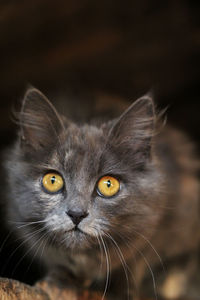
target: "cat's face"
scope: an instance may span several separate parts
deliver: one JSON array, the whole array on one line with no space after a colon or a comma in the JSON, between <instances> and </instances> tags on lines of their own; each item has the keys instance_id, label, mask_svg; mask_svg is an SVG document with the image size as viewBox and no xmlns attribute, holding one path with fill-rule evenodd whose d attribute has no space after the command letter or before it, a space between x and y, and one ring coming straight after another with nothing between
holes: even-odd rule
<instances>
[{"instance_id":1,"label":"cat's face","mask_svg":"<svg viewBox=\"0 0 200 300\"><path fill-rule=\"evenodd\" d=\"M21 129L18 142L9 157L7 165L11 195L11 200L8 206L9 215L15 222L22 222L21 230L30 236L36 241L44 240L55 247L75 249L84 249L98 244L99 235L106 237L110 235L121 240L125 237L134 237L134 231L142 233L155 225L159 214L155 213L156 203L156 196L159 183L159 175L152 161L151 143L154 127L154 111L152 101L147 97L141 98L133 105L118 119L98 127L88 125L78 126L68 121L62 119L44 96L34 89L27 91L20 116Z\"/></svg>"}]
</instances>

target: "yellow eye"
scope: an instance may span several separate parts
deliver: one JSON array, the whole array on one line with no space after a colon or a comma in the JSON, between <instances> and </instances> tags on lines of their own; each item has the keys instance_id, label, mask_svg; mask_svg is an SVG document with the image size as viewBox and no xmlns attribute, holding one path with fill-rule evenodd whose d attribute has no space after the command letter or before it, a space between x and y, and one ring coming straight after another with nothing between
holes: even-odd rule
<instances>
[{"instance_id":1,"label":"yellow eye","mask_svg":"<svg viewBox=\"0 0 200 300\"><path fill-rule=\"evenodd\" d=\"M55 193L59 191L63 188L64 184L63 179L58 173L57 173L52 172L45 174L42 180L42 184L45 190L50 193Z\"/></svg>"},{"instance_id":2,"label":"yellow eye","mask_svg":"<svg viewBox=\"0 0 200 300\"><path fill-rule=\"evenodd\" d=\"M115 178L111 176L103 176L98 182L97 188L98 186L98 191L101 195L106 197L110 197L114 196L118 192L120 188L120 184L118 180Z\"/></svg>"}]
</instances>

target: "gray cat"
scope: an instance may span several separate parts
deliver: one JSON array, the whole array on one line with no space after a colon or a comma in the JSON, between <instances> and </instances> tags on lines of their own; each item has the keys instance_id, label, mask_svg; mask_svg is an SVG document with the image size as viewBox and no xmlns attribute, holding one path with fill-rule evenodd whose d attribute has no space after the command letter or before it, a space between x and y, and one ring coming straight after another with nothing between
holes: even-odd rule
<instances>
[{"instance_id":1,"label":"gray cat","mask_svg":"<svg viewBox=\"0 0 200 300\"><path fill-rule=\"evenodd\" d=\"M85 288L98 289L102 291L102 300L105 296L115 299L134 299L149 289L142 284L149 273L151 278L151 293L156 298L158 294L170 297L166 281L170 273L160 271L166 280L156 279L154 273L163 261L170 261L178 256L196 252L199 243L198 186L197 174L199 165L193 146L183 134L166 126L160 129L153 102L150 96L144 96L132 104L119 118L98 125L77 125L59 114L45 96L33 87L26 92L19 118L20 127L18 139L8 155L6 165L9 190L9 200L7 204L7 218L16 228L17 233L24 238L31 254L42 258L47 267L50 278L64 282L68 278L68 284ZM185 295L187 287L183 285L178 293L172 291L171 297ZM188 281L188 276L186 271L184 279Z\"/></svg>"}]
</instances>

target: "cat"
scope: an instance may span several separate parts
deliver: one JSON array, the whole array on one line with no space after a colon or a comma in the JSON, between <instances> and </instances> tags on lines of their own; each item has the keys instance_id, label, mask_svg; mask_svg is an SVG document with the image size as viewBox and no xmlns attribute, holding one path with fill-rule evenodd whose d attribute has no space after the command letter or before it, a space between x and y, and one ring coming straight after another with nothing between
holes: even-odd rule
<instances>
[{"instance_id":1,"label":"cat","mask_svg":"<svg viewBox=\"0 0 200 300\"><path fill-rule=\"evenodd\" d=\"M19 236L23 238L31 254L40 257L47 268L50 280L77 287L99 289L102 293L102 299L135 299L140 295L145 293L144 280L150 273L151 281L151 293L156 299L159 294L164 295L164 283L157 284L154 271L157 267L166 279L167 273L160 270L160 265L180 255L186 255L197 250L199 243L198 184L197 173L199 169L199 162L193 145L184 134L167 126L162 126L151 95L146 95L137 100L117 118L97 124L77 124L58 113L52 104L41 92L34 88L30 88L26 92L18 118L19 130L17 139L6 155L5 169L7 173L8 195L6 206L7 219ZM185 295L185 285L178 295Z\"/></svg>"}]
</instances>

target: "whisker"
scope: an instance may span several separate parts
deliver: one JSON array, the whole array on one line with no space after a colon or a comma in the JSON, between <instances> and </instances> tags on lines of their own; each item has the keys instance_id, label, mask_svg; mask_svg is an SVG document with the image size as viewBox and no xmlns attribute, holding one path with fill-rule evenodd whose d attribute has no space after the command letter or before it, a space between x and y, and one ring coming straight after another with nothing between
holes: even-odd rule
<instances>
[{"instance_id":1,"label":"whisker","mask_svg":"<svg viewBox=\"0 0 200 300\"><path fill-rule=\"evenodd\" d=\"M12 274L13 276L15 272L18 267L23 260L31 251L38 243L42 238L43 237L42 235L39 239L39 240L36 241L25 253L20 259L17 264L16 264L14 269L12 270ZM40 232L44 231L46 228L42 228L42 230ZM36 252L37 254L38 249ZM31 237L32 239L32 236Z\"/></svg>"},{"instance_id":2,"label":"whisker","mask_svg":"<svg viewBox=\"0 0 200 300\"><path fill-rule=\"evenodd\" d=\"M134 246L134 247L139 253L143 258L151 274L152 280L154 291L155 299L157 300L158 298L156 283L154 274L152 269L147 259L143 253L138 249Z\"/></svg>"},{"instance_id":3,"label":"whisker","mask_svg":"<svg viewBox=\"0 0 200 300\"><path fill-rule=\"evenodd\" d=\"M103 260L103 251L101 243L101 242L100 238L99 240L98 231L95 235L97 239L100 250L100 265L99 274L102 270Z\"/></svg>"},{"instance_id":4,"label":"whisker","mask_svg":"<svg viewBox=\"0 0 200 300\"><path fill-rule=\"evenodd\" d=\"M18 229L28 226L36 224L40 224L41 222L41 224L46 222L46 220L40 220L40 221L26 222L15 222L9 221L15 224L23 224L19 226L16 228Z\"/></svg>"},{"instance_id":5,"label":"whisker","mask_svg":"<svg viewBox=\"0 0 200 300\"><path fill-rule=\"evenodd\" d=\"M4 247L6 243L9 239L9 238L13 232L14 230L15 229L9 231L9 232L4 239L2 243L0 249L0 253Z\"/></svg>"},{"instance_id":6,"label":"whisker","mask_svg":"<svg viewBox=\"0 0 200 300\"><path fill-rule=\"evenodd\" d=\"M129 281L128 275L127 273L127 269L129 269L125 261L125 260L124 256L120 248L117 243L112 236L108 233L105 233L104 231L104 233L112 242L116 248L117 250L117 252L121 262L125 275L127 284L128 298L129 299L130 290ZM131 272L132 275L132 272L130 270L128 271Z\"/></svg>"},{"instance_id":7,"label":"whisker","mask_svg":"<svg viewBox=\"0 0 200 300\"><path fill-rule=\"evenodd\" d=\"M49 233L47 232L42 236L40 238L30 250L35 247L35 246L37 243L38 241L39 245L33 256L29 265L26 271L26 273L27 273L31 266L38 252L42 245L43 245L43 247L42 252L43 254L44 248L47 244L47 240L45 240L46 236L48 236ZM42 254L40 256L40 258L42 258ZM40 240L42 239L43 239L41 243ZM26 255L28 254L27 252Z\"/></svg>"},{"instance_id":8,"label":"whisker","mask_svg":"<svg viewBox=\"0 0 200 300\"><path fill-rule=\"evenodd\" d=\"M133 229L133 231L145 240L152 249L158 258L159 261L162 267L164 272L166 272L166 270L163 262L160 255L159 254L153 245L150 241L151 240L149 240L142 234Z\"/></svg>"},{"instance_id":9,"label":"whisker","mask_svg":"<svg viewBox=\"0 0 200 300\"><path fill-rule=\"evenodd\" d=\"M11 254L10 254L8 259L4 265L3 269L2 267L2 272L4 272L7 266L11 259L17 251L19 249L30 240L36 235L44 230L44 228L41 228L37 230L28 235L28 237L21 242L14 250ZM23 238L19 237L21 238L17 239L17 240L21 239L20 240Z\"/></svg>"},{"instance_id":10,"label":"whisker","mask_svg":"<svg viewBox=\"0 0 200 300\"><path fill-rule=\"evenodd\" d=\"M158 300L158 295L157 290L155 277L152 269L150 265L150 264L142 251L138 249L135 245L131 244L131 245L126 241L124 239L121 235L118 234L124 241L131 250L131 246L132 248L133 246L143 259L146 265L150 272L152 279L153 288L154 290L155 300Z\"/></svg>"},{"instance_id":11,"label":"whisker","mask_svg":"<svg viewBox=\"0 0 200 300\"><path fill-rule=\"evenodd\" d=\"M108 257L107 248L104 240L102 235L99 232L99 236L101 240L103 247L106 259L106 279L105 286L102 298L101 300L104 300L105 298L105 297L108 287L109 282L110 270L109 258Z\"/></svg>"}]
</instances>

